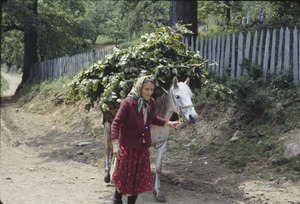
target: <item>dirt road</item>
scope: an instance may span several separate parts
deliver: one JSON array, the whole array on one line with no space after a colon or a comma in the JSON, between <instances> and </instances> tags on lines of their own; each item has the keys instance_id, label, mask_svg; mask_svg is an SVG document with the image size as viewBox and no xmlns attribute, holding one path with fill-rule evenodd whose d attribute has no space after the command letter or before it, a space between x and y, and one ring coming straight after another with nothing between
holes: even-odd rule
<instances>
[{"instance_id":1,"label":"dirt road","mask_svg":"<svg viewBox=\"0 0 300 204\"><path fill-rule=\"evenodd\" d=\"M7 80L9 85L9 89L3 93L3 96L9 96L14 95L15 91L20 83L22 79L21 76L16 74L16 75L7 74L6 72L1 71L1 77L3 77Z\"/></svg>"},{"instance_id":2,"label":"dirt road","mask_svg":"<svg viewBox=\"0 0 300 204\"><path fill-rule=\"evenodd\" d=\"M44 114L34 114L26 112L13 101L11 96L7 95L1 98L1 158L0 181L0 200L5 204L36 204L69 203L75 204L112 203L111 198L114 191L114 187L103 182L104 171L103 166L103 159L104 145L99 137L93 138L83 131L79 124L75 127L71 127L58 118L61 111L57 110ZM289 203L300 204L300 188L299 182L293 182L283 178L273 179L268 178L264 180L248 173L235 173L223 166L211 155L205 155L200 158L190 158L180 155L166 154L163 170L162 189L169 204L195 204L202 203L206 204L247 203ZM138 198L137 203L144 204L156 203L152 192L141 194ZM92 142L92 145L79 146L79 142ZM154 173L154 151L152 157L152 170ZM8 93L15 93L11 89Z\"/></svg>"}]
</instances>

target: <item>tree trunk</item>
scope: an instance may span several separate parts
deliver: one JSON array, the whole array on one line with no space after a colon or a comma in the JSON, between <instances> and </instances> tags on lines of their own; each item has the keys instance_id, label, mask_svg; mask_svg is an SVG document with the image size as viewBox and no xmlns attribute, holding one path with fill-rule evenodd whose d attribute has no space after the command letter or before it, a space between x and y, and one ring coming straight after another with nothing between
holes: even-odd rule
<instances>
[{"instance_id":1,"label":"tree trunk","mask_svg":"<svg viewBox=\"0 0 300 204\"><path fill-rule=\"evenodd\" d=\"M230 14L230 1L225 1L225 4L229 7L225 9L227 10L225 11L226 13L226 26L229 26L230 24L231 15Z\"/></svg>"},{"instance_id":2,"label":"tree trunk","mask_svg":"<svg viewBox=\"0 0 300 204\"><path fill-rule=\"evenodd\" d=\"M195 41L198 34L198 29L197 10L197 2L198 1L195 0L191 1L170 1L169 23L169 26L173 26L178 22L181 24L193 24L190 26L186 27L194 33L193 36ZM191 37L191 34L186 36Z\"/></svg>"},{"instance_id":3,"label":"tree trunk","mask_svg":"<svg viewBox=\"0 0 300 204\"><path fill-rule=\"evenodd\" d=\"M35 26L33 21L28 19L32 19L32 18L28 16L25 20L24 31L24 63L22 80L21 85L29 79L30 75L30 65L34 64L34 63L38 62L37 47L37 43L38 37L37 30ZM28 7L26 8L34 14L33 19L36 19L37 15L37 0L23 0L23 3ZM17 93L20 89L20 85L17 90ZM30 3L25 3L26 1L30 1Z\"/></svg>"}]
</instances>

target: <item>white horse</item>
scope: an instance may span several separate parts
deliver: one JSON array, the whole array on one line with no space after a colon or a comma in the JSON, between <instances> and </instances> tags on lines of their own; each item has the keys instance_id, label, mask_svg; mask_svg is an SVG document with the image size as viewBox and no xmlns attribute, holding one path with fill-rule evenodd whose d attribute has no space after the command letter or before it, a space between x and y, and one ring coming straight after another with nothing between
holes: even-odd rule
<instances>
[{"instance_id":1,"label":"white horse","mask_svg":"<svg viewBox=\"0 0 300 204\"><path fill-rule=\"evenodd\" d=\"M172 85L168 91L168 92L156 98L157 110L157 115L165 119L169 120L173 113L178 113L177 114L185 119L188 124L191 124L196 122L198 118L198 115L195 110L192 101L192 93L188 85L189 85L190 80L188 77L185 82L178 82L177 77L174 77ZM155 186L153 190L155 197L158 202L167 202L163 194L160 190L160 178L162 171L162 161L163 155L165 151L166 145L166 140L169 135L170 131L169 127L163 127L152 125L151 130L152 145L156 148L156 171ZM110 164L112 153L112 146L110 134L110 129L111 123L105 120L104 125L105 128L104 133L106 141L106 155L105 174L104 181L109 184L110 181Z\"/></svg>"}]
</instances>

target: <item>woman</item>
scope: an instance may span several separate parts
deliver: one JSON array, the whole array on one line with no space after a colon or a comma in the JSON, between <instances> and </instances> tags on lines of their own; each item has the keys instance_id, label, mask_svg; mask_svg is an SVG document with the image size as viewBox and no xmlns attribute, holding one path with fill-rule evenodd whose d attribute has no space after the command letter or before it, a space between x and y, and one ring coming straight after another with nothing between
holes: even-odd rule
<instances>
[{"instance_id":1,"label":"woman","mask_svg":"<svg viewBox=\"0 0 300 204\"><path fill-rule=\"evenodd\" d=\"M113 143L113 155L118 158L116 164L112 179L112 181L116 187L114 198L114 204L118 204L122 203L122 196L123 194L128 196L128 204L135 204L138 194L140 193L152 190L150 162L148 149L151 145L151 140L150 125L168 126L177 130L183 123L176 121L168 121L157 116L156 113L156 105L155 100L151 97L155 87L155 81L148 76L144 76L139 78L129 94L121 103L118 113L112 123L111 130L111 136Z\"/></svg>"}]
</instances>

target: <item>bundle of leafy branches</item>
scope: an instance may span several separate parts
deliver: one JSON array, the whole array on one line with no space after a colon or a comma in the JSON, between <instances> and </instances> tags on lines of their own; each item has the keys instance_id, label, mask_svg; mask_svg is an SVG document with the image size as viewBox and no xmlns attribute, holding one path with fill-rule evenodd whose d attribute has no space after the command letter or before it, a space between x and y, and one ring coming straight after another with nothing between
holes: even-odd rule
<instances>
[{"instance_id":1,"label":"bundle of leafy branches","mask_svg":"<svg viewBox=\"0 0 300 204\"><path fill-rule=\"evenodd\" d=\"M85 107L88 110L94 106L94 102L99 102L100 108L104 111L109 111L109 102L115 102L120 103L125 98L132 87L135 81L139 76L146 75L150 75L156 80L156 87L154 97L158 96L166 92L171 85L173 77L177 76L179 80L185 80L188 76L191 81L190 85L192 89L201 87L205 82L207 73L205 72L204 67L205 60L201 58L199 54L191 51L186 51L187 45L181 41L185 34L192 33L185 26L178 24L172 28L167 26L158 28L155 32L142 36L138 42L125 49L113 48L110 55L108 55L103 59L96 62L89 67L81 70L67 85L69 89L66 97L66 101L70 101L82 99L89 99Z\"/></svg>"}]
</instances>

